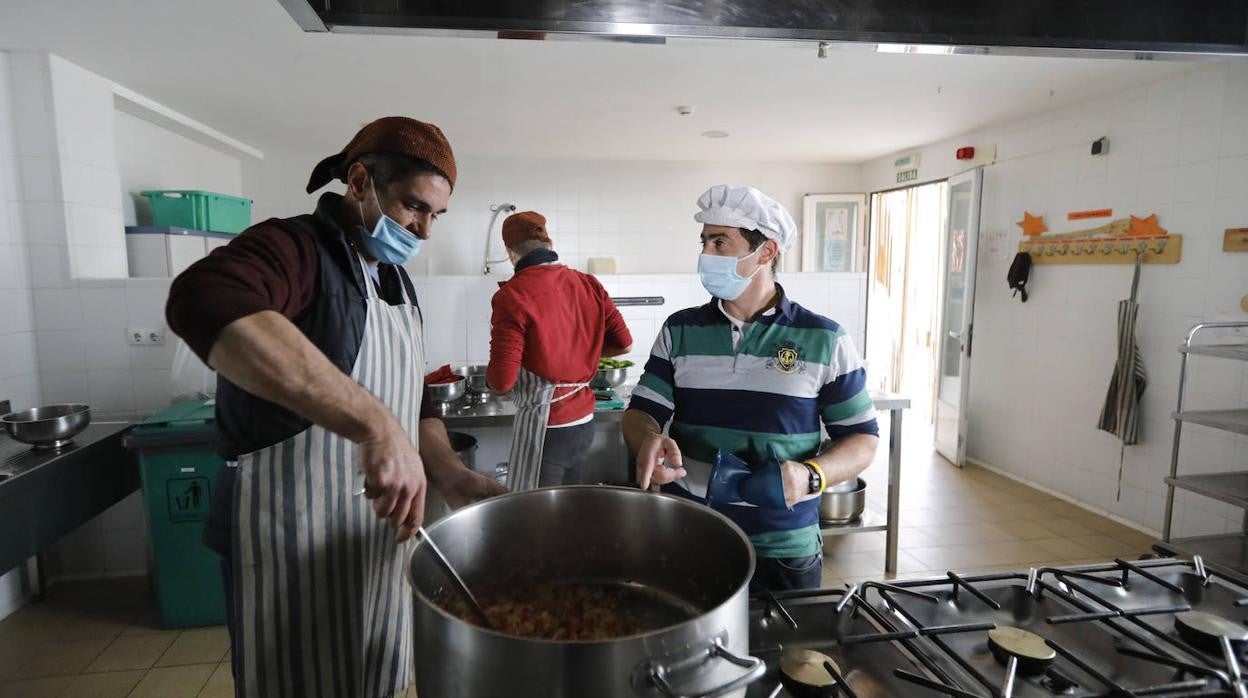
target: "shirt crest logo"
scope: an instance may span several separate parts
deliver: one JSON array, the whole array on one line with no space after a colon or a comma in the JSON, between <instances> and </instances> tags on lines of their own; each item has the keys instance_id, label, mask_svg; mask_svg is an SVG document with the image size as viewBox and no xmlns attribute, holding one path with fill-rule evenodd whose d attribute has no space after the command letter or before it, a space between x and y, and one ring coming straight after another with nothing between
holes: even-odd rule
<instances>
[{"instance_id":1,"label":"shirt crest logo","mask_svg":"<svg viewBox=\"0 0 1248 698\"><path fill-rule=\"evenodd\" d=\"M800 358L800 354L798 348L794 345L790 343L780 345L776 350L775 357L767 361L767 367L783 374L790 375L804 371L804 362Z\"/></svg>"}]
</instances>

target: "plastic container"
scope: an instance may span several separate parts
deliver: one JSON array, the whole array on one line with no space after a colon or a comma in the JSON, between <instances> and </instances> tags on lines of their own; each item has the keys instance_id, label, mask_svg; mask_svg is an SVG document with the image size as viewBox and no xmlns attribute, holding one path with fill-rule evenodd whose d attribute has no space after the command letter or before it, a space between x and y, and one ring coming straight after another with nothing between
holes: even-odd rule
<instances>
[{"instance_id":1,"label":"plastic container","mask_svg":"<svg viewBox=\"0 0 1248 698\"><path fill-rule=\"evenodd\" d=\"M154 226L174 226L206 231L233 233L241 232L250 225L252 200L205 191L183 190L151 190L139 192L149 201Z\"/></svg>"},{"instance_id":2,"label":"plastic container","mask_svg":"<svg viewBox=\"0 0 1248 698\"><path fill-rule=\"evenodd\" d=\"M215 491L217 477L224 463L215 451L216 436L213 400L199 400L176 404L152 416L126 436L124 444L138 456L153 566L152 574L162 626L170 629L224 624L227 620L220 566L221 557L202 542L204 527Z\"/></svg>"}]
</instances>

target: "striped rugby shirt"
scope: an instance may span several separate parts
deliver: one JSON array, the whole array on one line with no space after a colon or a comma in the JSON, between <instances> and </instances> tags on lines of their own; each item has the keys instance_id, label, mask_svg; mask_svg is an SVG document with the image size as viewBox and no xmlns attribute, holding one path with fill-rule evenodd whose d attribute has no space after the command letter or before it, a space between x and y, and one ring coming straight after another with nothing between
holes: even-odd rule
<instances>
[{"instance_id":1,"label":"striped rugby shirt","mask_svg":"<svg viewBox=\"0 0 1248 698\"><path fill-rule=\"evenodd\" d=\"M669 432L686 459L713 464L718 449L733 453L752 465L764 463L771 445L780 459L801 461L816 456L822 440L821 425L833 442L854 434L879 435L874 409L866 387L865 370L851 338L840 325L789 300L778 284L779 299L775 308L744 327L743 336L734 343L733 326L716 299L702 306L681 310L666 319L629 406L651 415L660 426L672 421ZM816 555L822 550L818 526L818 498L796 504L792 510L759 508L745 503L717 507L749 535L759 557L786 558ZM663 491L704 503L704 486L696 493L688 488L693 477L665 485Z\"/></svg>"}]
</instances>

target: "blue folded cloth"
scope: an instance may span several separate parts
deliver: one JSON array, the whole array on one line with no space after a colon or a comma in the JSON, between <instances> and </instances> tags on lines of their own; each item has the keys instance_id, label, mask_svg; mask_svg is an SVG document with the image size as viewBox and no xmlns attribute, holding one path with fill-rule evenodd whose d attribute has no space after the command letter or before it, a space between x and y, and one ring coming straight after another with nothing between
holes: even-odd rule
<instances>
[{"instance_id":1,"label":"blue folded cloth","mask_svg":"<svg viewBox=\"0 0 1248 698\"><path fill-rule=\"evenodd\" d=\"M707 504L713 507L745 502L756 506L775 509L790 509L785 500L780 461L769 444L769 458L757 468L752 468L744 461L731 453L718 451L709 478L707 489Z\"/></svg>"}]
</instances>

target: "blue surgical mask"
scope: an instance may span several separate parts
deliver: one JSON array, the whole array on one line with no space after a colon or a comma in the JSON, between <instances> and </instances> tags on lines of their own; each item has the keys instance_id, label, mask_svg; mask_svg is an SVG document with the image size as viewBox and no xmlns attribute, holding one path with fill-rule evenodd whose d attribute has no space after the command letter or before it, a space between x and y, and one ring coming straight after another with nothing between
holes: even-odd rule
<instances>
[{"instance_id":1,"label":"blue surgical mask","mask_svg":"<svg viewBox=\"0 0 1248 698\"><path fill-rule=\"evenodd\" d=\"M384 213L373 183L373 193L380 215L371 232L361 226L363 243L369 254L381 262L394 265L402 265L419 254L423 241ZM362 222L364 218L361 202L360 208Z\"/></svg>"},{"instance_id":2,"label":"blue surgical mask","mask_svg":"<svg viewBox=\"0 0 1248 698\"><path fill-rule=\"evenodd\" d=\"M706 254L700 254L698 265L698 273L703 286L712 295L723 300L731 301L737 299L745 290L753 277L763 267L759 267L747 277L741 276L737 270L738 263L757 255L762 248L760 247L753 252L741 258Z\"/></svg>"}]
</instances>

